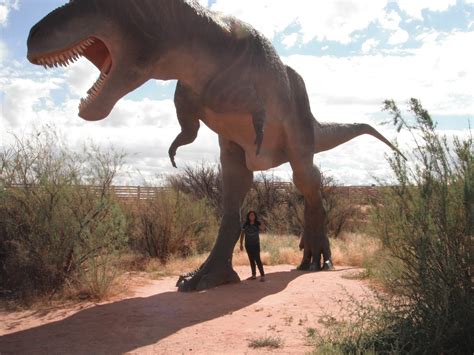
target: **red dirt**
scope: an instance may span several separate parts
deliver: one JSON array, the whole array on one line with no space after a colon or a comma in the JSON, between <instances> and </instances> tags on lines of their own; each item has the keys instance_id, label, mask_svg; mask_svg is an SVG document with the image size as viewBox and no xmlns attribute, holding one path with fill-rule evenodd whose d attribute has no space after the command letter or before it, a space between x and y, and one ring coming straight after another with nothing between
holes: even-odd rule
<instances>
[{"instance_id":1,"label":"red dirt","mask_svg":"<svg viewBox=\"0 0 474 355\"><path fill-rule=\"evenodd\" d=\"M263 283L258 281L244 281L238 284L227 285L199 293L177 293L174 285L176 277L147 282L143 285L135 287L131 295L118 297L101 304L86 303L53 309L17 312L0 312L0 354L16 353L27 354L119 354L123 353L142 354L249 354L260 353L303 354L312 350L306 339L306 327L322 329L322 325L317 321L325 314L337 315L341 310L341 306L351 295L357 299L363 299L370 292L365 281L347 279L342 277L359 270L340 266L339 271L312 273L298 272L290 265L266 266L267 281ZM279 337L284 345L279 349L252 349L248 347L249 340L265 336ZM242 279L249 276L249 267L236 267Z\"/></svg>"}]
</instances>

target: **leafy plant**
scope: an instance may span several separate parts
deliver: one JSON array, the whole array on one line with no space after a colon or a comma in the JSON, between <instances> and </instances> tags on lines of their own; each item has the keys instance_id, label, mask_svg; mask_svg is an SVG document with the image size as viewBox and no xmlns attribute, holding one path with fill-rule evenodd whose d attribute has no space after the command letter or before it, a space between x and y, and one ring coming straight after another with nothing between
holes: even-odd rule
<instances>
[{"instance_id":1,"label":"leafy plant","mask_svg":"<svg viewBox=\"0 0 474 355\"><path fill-rule=\"evenodd\" d=\"M134 215L133 241L136 248L151 257L159 258L162 262L166 262L171 256L185 257L210 251L217 232L217 220L206 200L194 200L191 196L172 189L160 191L153 199L144 200L139 202L137 210Z\"/></svg>"},{"instance_id":2,"label":"leafy plant","mask_svg":"<svg viewBox=\"0 0 474 355\"><path fill-rule=\"evenodd\" d=\"M45 129L21 139L16 136L14 142L10 147L5 147L0 157L2 192L0 196L0 284L6 293L23 298L35 295L54 292L64 284L65 280L75 279L78 272L84 273L87 264L99 256L117 251L126 243L124 216L110 191L109 187L121 165L123 155L112 151L103 154L98 147L91 146L78 153L70 150L62 144L61 137Z\"/></svg>"},{"instance_id":3,"label":"leafy plant","mask_svg":"<svg viewBox=\"0 0 474 355\"><path fill-rule=\"evenodd\" d=\"M472 335L474 331L474 304L471 268L474 263L472 252L474 217L474 160L472 134L464 139L456 137L451 141L437 133L436 124L417 99L409 100L409 112L414 116L407 120L393 101L386 101L384 107L392 116L392 121L399 130L405 130L411 135L415 147L408 163L398 155L388 159L397 182L385 190L381 202L376 208L371 223L371 231L381 239L382 249L378 261L371 272L379 277L393 296L389 300L379 297L377 307L369 309L363 304L355 308L364 314L354 317L355 322L349 322L349 329L357 329L356 333L337 331L338 335L319 345L347 353L414 353L418 354L447 353L473 353L474 347ZM368 324L369 328L362 327L360 323Z\"/></svg>"}]
</instances>

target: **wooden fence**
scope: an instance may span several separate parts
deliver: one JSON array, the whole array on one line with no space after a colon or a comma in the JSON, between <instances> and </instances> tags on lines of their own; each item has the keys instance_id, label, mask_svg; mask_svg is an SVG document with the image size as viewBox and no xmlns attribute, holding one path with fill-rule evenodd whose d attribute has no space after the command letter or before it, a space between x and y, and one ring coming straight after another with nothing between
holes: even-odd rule
<instances>
[{"instance_id":1,"label":"wooden fence","mask_svg":"<svg viewBox=\"0 0 474 355\"><path fill-rule=\"evenodd\" d=\"M114 193L116 197L122 200L144 200L153 198L160 192L168 190L170 187L159 187L137 186L117 186L113 185L108 188ZM364 196L367 197L375 197L378 193L379 187L373 186L337 186L333 188L347 194L354 195L358 197ZM273 182L269 184L274 188L281 191L287 191L293 188L293 182ZM97 190L97 194L101 192L102 187L98 186L83 186L84 189L90 189ZM6 188L36 188L33 186L14 185ZM255 184L259 184L261 182L255 182Z\"/></svg>"}]
</instances>

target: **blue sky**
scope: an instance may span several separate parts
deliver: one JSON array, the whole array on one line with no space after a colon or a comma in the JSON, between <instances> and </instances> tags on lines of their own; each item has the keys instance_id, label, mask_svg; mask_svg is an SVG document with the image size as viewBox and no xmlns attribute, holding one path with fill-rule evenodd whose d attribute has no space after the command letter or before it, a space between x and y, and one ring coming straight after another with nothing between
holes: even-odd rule
<instances>
[{"instance_id":1,"label":"blue sky","mask_svg":"<svg viewBox=\"0 0 474 355\"><path fill-rule=\"evenodd\" d=\"M389 139L397 138L403 149L410 151L410 141L404 134L398 135L389 127L380 127L379 123L387 118L380 110L383 98L394 98L402 106L411 97L418 97L438 122L439 129L448 136L468 134L468 122L474 115L474 0L337 0L333 1L295 0L201 0L202 4L214 10L233 15L251 24L271 39L283 61L296 69L305 78L314 115L321 121L350 122L366 122L378 127ZM108 118L100 122L85 122L77 116L77 103L98 76L97 70L84 59L66 69L43 70L26 62L26 38L32 25L65 1L53 0L0 0L0 145L5 146L14 134L21 135L36 127L53 123L73 147L78 147L91 139L106 146L113 145L129 154L127 165L129 175L123 178L125 182L140 183L140 178L173 173L167 157L167 148L179 130L172 102L175 83L151 81L121 100ZM345 145L315 157L315 163L344 184L369 184L378 179L389 179L389 169L384 157L388 152L386 147L371 137L361 137ZM178 165L199 163L204 160L213 163L218 159L217 135L203 127L195 143L178 151ZM286 164L272 171L284 179L289 179L290 171Z\"/></svg>"}]
</instances>

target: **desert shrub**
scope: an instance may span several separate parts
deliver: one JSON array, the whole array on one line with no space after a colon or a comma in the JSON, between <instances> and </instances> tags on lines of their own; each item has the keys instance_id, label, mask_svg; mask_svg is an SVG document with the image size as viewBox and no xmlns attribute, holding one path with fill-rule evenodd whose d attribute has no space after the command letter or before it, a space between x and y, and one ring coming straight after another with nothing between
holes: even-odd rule
<instances>
[{"instance_id":1,"label":"desert shrub","mask_svg":"<svg viewBox=\"0 0 474 355\"><path fill-rule=\"evenodd\" d=\"M304 220L304 198L293 185L282 185L280 179L272 174L261 173L256 175L251 189L248 193L242 207L242 219L248 210L256 210L266 225L268 232L278 234L292 234L299 235L303 232ZM168 180L171 187L192 197L197 200L206 199L219 219L222 215L222 177L220 165L211 165L202 163L196 167L186 166L180 174L171 176ZM328 218L328 231L331 237L336 237L343 231L357 231L357 222L362 218L359 206L361 202L341 188L335 179L323 173L322 186L322 195Z\"/></svg>"},{"instance_id":2,"label":"desert shrub","mask_svg":"<svg viewBox=\"0 0 474 355\"><path fill-rule=\"evenodd\" d=\"M280 337L272 336L265 336L261 337L255 338L249 340L248 345L251 348L257 349L260 348L264 348L277 349L283 347L283 342L281 338Z\"/></svg>"},{"instance_id":3,"label":"desert shrub","mask_svg":"<svg viewBox=\"0 0 474 355\"><path fill-rule=\"evenodd\" d=\"M290 221L290 217L291 211L288 204L289 190L291 186L282 185L280 179L272 174L259 173L255 178L251 188L246 197L242 209L242 219L250 209L259 212L259 218L265 222L267 232L275 234L293 234Z\"/></svg>"},{"instance_id":4,"label":"desert shrub","mask_svg":"<svg viewBox=\"0 0 474 355\"><path fill-rule=\"evenodd\" d=\"M202 162L201 164L195 167L189 166L185 166L180 174L173 175L168 178L169 185L175 190L191 196L196 200L201 200L205 199L214 210L217 216L222 217L222 173L220 164L213 165Z\"/></svg>"},{"instance_id":5,"label":"desert shrub","mask_svg":"<svg viewBox=\"0 0 474 355\"><path fill-rule=\"evenodd\" d=\"M134 214L134 226L132 230L134 248L150 257L158 258L164 263L173 256L185 257L210 251L217 234L217 221L212 208L208 204L206 199L197 200L187 194L171 189L163 189L152 199L140 201Z\"/></svg>"},{"instance_id":6,"label":"desert shrub","mask_svg":"<svg viewBox=\"0 0 474 355\"><path fill-rule=\"evenodd\" d=\"M344 231L348 231L353 232L358 230L357 226L362 217L359 204L365 201L361 201L341 187L336 179L326 174L322 174L321 187L321 193L327 216L327 230L330 237L336 238ZM286 198L286 204L288 208L286 215L288 226L288 232L294 234L299 235L303 233L304 223L304 196L293 186L288 192Z\"/></svg>"},{"instance_id":7,"label":"desert shrub","mask_svg":"<svg viewBox=\"0 0 474 355\"><path fill-rule=\"evenodd\" d=\"M362 214L360 208L365 201L358 196L351 193L349 189L342 187L335 178L326 174L322 174L322 187L321 191L324 204L327 215L327 228L330 236L336 238L344 231L353 232L358 230L358 225L362 219Z\"/></svg>"},{"instance_id":8,"label":"desert shrub","mask_svg":"<svg viewBox=\"0 0 474 355\"><path fill-rule=\"evenodd\" d=\"M409 110L415 118L409 120L405 119L393 101L385 101L385 109L391 113L398 128L407 130L413 137L415 147L409 163L397 155L388 160L397 181L395 185L385 190L381 204L376 208L371 224L373 232L380 237L384 259L373 266L394 298L369 314L378 321L370 323L375 327L361 333L333 339L330 345L346 353L370 351L378 353L473 353L474 347L472 335L474 331L474 308L473 287L470 270L473 264L472 248L474 221L474 165L472 136L465 139L454 138L452 145L436 132L436 125L418 100L410 99Z\"/></svg>"},{"instance_id":9,"label":"desert shrub","mask_svg":"<svg viewBox=\"0 0 474 355\"><path fill-rule=\"evenodd\" d=\"M1 181L3 188L0 198L0 284L4 291L14 297L25 297L52 292L61 287L66 279L78 282L80 274L85 275L88 269L86 265L99 256L116 251L126 242L125 229L125 219L108 188L121 164L122 155L113 152L101 153L97 147L86 148L80 153L73 152L61 144L61 138L45 129L26 138L16 138L12 145L4 148L1 158ZM81 187L85 182L98 188Z\"/></svg>"}]
</instances>

